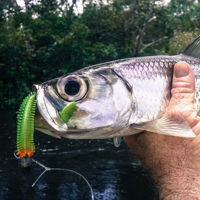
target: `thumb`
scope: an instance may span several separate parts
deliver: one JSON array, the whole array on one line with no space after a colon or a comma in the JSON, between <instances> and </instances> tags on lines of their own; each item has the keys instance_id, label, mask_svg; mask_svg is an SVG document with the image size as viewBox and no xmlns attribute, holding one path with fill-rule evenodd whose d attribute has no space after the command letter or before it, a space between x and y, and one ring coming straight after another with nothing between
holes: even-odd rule
<instances>
[{"instance_id":1,"label":"thumb","mask_svg":"<svg viewBox=\"0 0 200 200\"><path fill-rule=\"evenodd\" d=\"M183 62L178 62L174 67L174 71L173 78L171 94L172 96L170 100L168 108L168 112L169 116L181 119L187 120L191 128L194 128L197 124L199 122L199 118L198 118L194 108L194 104L195 84L194 75L191 67L187 63ZM198 129L200 128L198 125Z\"/></svg>"},{"instance_id":2,"label":"thumb","mask_svg":"<svg viewBox=\"0 0 200 200\"><path fill-rule=\"evenodd\" d=\"M174 68L174 72L172 85L172 89L171 91L172 97L171 101L174 103L178 104L183 103L193 103L194 97L195 88L194 79L194 75L191 67L185 62L179 62L175 64Z\"/></svg>"}]
</instances>

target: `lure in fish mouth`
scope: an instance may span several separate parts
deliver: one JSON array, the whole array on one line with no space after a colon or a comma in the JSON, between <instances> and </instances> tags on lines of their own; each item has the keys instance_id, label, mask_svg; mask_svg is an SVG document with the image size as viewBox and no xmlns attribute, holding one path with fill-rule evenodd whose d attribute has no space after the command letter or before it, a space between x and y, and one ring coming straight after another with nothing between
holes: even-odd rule
<instances>
[{"instance_id":1,"label":"lure in fish mouth","mask_svg":"<svg viewBox=\"0 0 200 200\"><path fill-rule=\"evenodd\" d=\"M174 64L180 61L184 61L190 64L193 69L195 77L196 91L200 91L200 36L195 41L188 46L182 54L174 56L156 56L124 59L87 67L75 72L34 86L36 92L37 112L35 128L45 133L58 137L64 137L76 139L90 139L107 138L135 134L145 130L163 134L184 137L196 137L186 122L179 122L168 119L165 115L165 111L170 99L171 84ZM63 122L61 114L62 110L72 102L76 102L76 108L67 122ZM198 113L200 109L200 101L199 92L196 92L195 101L195 108Z\"/></svg>"},{"instance_id":2,"label":"lure in fish mouth","mask_svg":"<svg viewBox=\"0 0 200 200\"><path fill-rule=\"evenodd\" d=\"M132 89L127 82L123 79L112 69L101 69L101 67L97 70L81 71L48 81L40 85L35 85L36 92L37 106L38 110L42 117L40 120L36 116L36 126L39 130L50 134L59 137L61 136L69 138L103 138L112 137L113 131L116 132L129 124L129 120L132 113L134 104L132 95ZM76 102L76 110L74 111L72 116L66 124L61 118L60 113L65 106L70 104L70 102ZM45 123L41 121L45 119Z\"/></svg>"}]
</instances>

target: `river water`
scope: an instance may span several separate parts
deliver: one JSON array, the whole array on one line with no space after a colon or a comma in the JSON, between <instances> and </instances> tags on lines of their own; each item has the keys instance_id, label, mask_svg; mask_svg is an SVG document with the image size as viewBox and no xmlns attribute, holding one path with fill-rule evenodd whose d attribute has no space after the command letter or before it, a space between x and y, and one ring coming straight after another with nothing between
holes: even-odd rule
<instances>
[{"instance_id":1,"label":"river water","mask_svg":"<svg viewBox=\"0 0 200 200\"><path fill-rule=\"evenodd\" d=\"M133 157L128 148L124 143L118 148L114 147L112 140L80 140L56 139L36 131L35 134L35 141L36 151L34 159L49 167L62 168L66 168L74 170L84 175L88 180L92 186L94 192L95 200L158 200L157 196L154 191L152 184L150 180L137 159ZM31 168L23 169L19 166L18 161L12 154L16 149L16 114L1 111L0 114L0 200L90 200L91 196L87 184L79 177L71 173L64 171L49 171L40 179L34 187L31 187L32 184L44 169L34 163Z\"/></svg>"}]
</instances>

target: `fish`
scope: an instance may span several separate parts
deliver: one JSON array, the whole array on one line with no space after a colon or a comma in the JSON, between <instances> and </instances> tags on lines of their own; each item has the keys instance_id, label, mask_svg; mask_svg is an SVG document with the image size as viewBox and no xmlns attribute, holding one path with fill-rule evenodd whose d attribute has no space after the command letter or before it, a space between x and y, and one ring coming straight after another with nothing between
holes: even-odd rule
<instances>
[{"instance_id":1,"label":"fish","mask_svg":"<svg viewBox=\"0 0 200 200\"><path fill-rule=\"evenodd\" d=\"M174 64L180 61L186 62L193 68L195 79L195 109L198 113L200 109L200 37L199 35L180 55L169 56L165 55L128 58L112 61L83 68L79 70L45 82L40 84L34 84L33 89L36 93L36 99L37 107L35 121L35 128L42 132L58 138L64 137L71 139L99 139L114 138L117 147L120 141L120 137L137 134L145 130L161 134L174 136L191 138L195 136L187 122L178 122L173 119L168 119L165 115L166 109L169 103L171 96L171 91ZM72 102L76 102L76 106L67 123L62 120L60 114L65 107Z\"/></svg>"}]
</instances>

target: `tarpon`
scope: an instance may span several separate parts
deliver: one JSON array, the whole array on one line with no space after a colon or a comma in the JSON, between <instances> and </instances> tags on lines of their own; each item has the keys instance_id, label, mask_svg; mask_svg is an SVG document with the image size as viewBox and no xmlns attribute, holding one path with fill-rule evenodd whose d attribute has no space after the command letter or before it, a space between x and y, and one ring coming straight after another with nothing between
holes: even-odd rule
<instances>
[{"instance_id":1,"label":"tarpon","mask_svg":"<svg viewBox=\"0 0 200 200\"><path fill-rule=\"evenodd\" d=\"M184 137L196 137L187 123L180 123L167 118L164 115L170 99L171 95L173 68L175 64L180 61L185 61L192 67L195 77L195 86L196 90L195 97L195 108L197 112L200 110L200 97L199 93L200 89L200 36L188 46L182 54L171 56L155 56L128 58L104 63L87 67L77 71L34 86L34 89L37 93L37 106L36 129L59 138L63 137L75 139L99 139L130 135L146 130L162 134ZM73 114L67 123L62 122L59 112L67 105L74 100L77 107Z\"/></svg>"}]
</instances>

